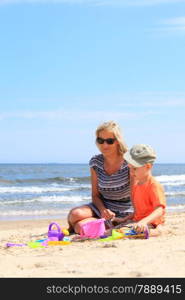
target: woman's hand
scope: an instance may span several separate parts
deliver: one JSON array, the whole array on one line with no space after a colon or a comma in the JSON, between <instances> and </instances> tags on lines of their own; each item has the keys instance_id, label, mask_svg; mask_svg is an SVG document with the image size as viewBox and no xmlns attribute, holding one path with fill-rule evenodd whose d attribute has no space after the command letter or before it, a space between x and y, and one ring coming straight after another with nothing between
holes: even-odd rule
<instances>
[{"instance_id":1,"label":"woman's hand","mask_svg":"<svg viewBox=\"0 0 185 300\"><path fill-rule=\"evenodd\" d=\"M105 208L100 211L101 213L101 217L107 219L105 220L109 220L112 219L114 216L115 218L115 213L108 209Z\"/></svg>"}]
</instances>

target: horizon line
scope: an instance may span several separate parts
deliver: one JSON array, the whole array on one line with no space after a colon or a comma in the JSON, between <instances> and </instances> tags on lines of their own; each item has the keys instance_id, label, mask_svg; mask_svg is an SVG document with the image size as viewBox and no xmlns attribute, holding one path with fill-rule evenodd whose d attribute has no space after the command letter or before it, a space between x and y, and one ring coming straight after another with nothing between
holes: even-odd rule
<instances>
[{"instance_id":1,"label":"horizon line","mask_svg":"<svg viewBox=\"0 0 185 300\"><path fill-rule=\"evenodd\" d=\"M84 164L88 165L88 162L0 162L0 165L9 164ZM185 164L185 162L157 162L152 165L154 166L160 164Z\"/></svg>"}]
</instances>

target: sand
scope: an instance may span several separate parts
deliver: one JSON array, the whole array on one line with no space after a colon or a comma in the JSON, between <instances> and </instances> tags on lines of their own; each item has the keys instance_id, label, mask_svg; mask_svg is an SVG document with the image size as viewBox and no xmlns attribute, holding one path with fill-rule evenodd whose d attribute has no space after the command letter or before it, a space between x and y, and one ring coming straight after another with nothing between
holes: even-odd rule
<instances>
[{"instance_id":1,"label":"sand","mask_svg":"<svg viewBox=\"0 0 185 300\"><path fill-rule=\"evenodd\" d=\"M43 248L15 247L6 247L6 242L26 243L46 236L49 224L53 221L58 222L63 228L66 227L66 220L44 220L0 221L0 278L35 278L39 277L46 278L58 277L69 278L107 277L147 278L156 277L160 278L165 277L185 277L185 213L168 213L166 217L166 226L167 232L159 237L153 237L146 240L140 239L117 240L109 242L100 242L95 240L79 242L74 242L69 245L57 246L51 246Z\"/></svg>"}]
</instances>

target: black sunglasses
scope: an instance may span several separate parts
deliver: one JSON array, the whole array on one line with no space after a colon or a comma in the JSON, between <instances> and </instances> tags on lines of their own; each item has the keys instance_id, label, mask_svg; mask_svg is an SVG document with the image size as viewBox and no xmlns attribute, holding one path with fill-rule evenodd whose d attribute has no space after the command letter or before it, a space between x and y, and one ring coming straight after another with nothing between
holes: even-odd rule
<instances>
[{"instance_id":1,"label":"black sunglasses","mask_svg":"<svg viewBox=\"0 0 185 300\"><path fill-rule=\"evenodd\" d=\"M100 137L97 137L96 142L99 144L104 144L104 142L105 142L110 145L114 144L114 143L116 140L116 138L110 138L104 139Z\"/></svg>"}]
</instances>

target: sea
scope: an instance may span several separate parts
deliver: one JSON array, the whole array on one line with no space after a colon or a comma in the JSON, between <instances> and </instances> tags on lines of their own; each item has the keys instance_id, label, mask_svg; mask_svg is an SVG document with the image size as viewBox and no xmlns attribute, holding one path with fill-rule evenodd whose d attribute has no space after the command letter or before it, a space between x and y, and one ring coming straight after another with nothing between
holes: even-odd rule
<instances>
[{"instance_id":1,"label":"sea","mask_svg":"<svg viewBox=\"0 0 185 300\"><path fill-rule=\"evenodd\" d=\"M0 164L0 219L5 221L9 220L52 219L65 218L71 208L85 204L91 201L91 195L90 172L88 164L64 164L51 163L47 164ZM180 212L185 211L185 164L155 164L153 168L153 176L163 185L167 201L167 212Z\"/></svg>"}]
</instances>

